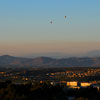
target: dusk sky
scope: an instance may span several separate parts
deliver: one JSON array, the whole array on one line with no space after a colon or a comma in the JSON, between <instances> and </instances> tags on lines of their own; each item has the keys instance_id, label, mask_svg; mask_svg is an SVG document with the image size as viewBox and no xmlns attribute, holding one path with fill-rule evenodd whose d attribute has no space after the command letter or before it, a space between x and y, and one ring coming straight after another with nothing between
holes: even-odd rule
<instances>
[{"instance_id":1,"label":"dusk sky","mask_svg":"<svg viewBox=\"0 0 100 100\"><path fill-rule=\"evenodd\" d=\"M63 53L82 53L94 50L100 50L100 0L0 0L0 55L5 54L17 55L19 56L34 53L62 52ZM68 16L65 20L64 16ZM54 23L50 24L50 22L51 21Z\"/></svg>"}]
</instances>

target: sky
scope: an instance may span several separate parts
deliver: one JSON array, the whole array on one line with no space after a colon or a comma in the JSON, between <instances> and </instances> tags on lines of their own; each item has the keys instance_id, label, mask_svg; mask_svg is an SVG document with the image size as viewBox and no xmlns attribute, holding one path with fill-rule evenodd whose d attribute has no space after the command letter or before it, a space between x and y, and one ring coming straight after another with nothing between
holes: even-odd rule
<instances>
[{"instance_id":1,"label":"sky","mask_svg":"<svg viewBox=\"0 0 100 100\"><path fill-rule=\"evenodd\" d=\"M100 0L0 0L0 55L5 54L17 55L19 56L28 54L41 53L55 52L70 53L82 53L94 50L100 50ZM68 16L65 20L64 16ZM54 23L50 24L50 22L51 21Z\"/></svg>"}]
</instances>

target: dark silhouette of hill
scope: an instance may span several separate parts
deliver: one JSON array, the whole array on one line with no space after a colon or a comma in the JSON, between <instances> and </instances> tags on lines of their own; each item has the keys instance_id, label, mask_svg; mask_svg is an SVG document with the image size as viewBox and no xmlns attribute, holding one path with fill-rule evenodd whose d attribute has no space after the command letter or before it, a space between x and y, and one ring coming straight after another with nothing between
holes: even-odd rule
<instances>
[{"instance_id":1,"label":"dark silhouette of hill","mask_svg":"<svg viewBox=\"0 0 100 100\"><path fill-rule=\"evenodd\" d=\"M43 57L33 58L34 59L27 58L15 57L7 55L3 55L5 56L0 56L0 67L100 67L100 57L84 57L82 58L74 57L69 58L55 59L47 57Z\"/></svg>"}]
</instances>

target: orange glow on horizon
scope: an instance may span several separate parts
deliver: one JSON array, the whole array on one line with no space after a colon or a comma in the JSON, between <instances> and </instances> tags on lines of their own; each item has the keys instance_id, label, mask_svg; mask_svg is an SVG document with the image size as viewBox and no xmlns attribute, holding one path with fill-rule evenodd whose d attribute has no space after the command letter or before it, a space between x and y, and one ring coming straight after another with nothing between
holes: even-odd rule
<instances>
[{"instance_id":1,"label":"orange glow on horizon","mask_svg":"<svg viewBox=\"0 0 100 100\"><path fill-rule=\"evenodd\" d=\"M100 50L100 43L98 42L61 42L57 41L59 42L45 42L41 43L43 42L39 43L0 43L0 46L1 50L0 48L1 53L0 55L5 54L19 55L21 54L25 55L23 54L37 53L41 53L56 52L67 53L72 54L85 53L92 50Z\"/></svg>"}]
</instances>

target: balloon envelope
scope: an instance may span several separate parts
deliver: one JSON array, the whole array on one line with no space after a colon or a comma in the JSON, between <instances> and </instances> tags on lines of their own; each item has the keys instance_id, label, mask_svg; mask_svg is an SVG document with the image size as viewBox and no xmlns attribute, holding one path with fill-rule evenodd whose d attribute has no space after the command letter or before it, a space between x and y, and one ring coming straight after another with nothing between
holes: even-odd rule
<instances>
[{"instance_id":1,"label":"balloon envelope","mask_svg":"<svg viewBox=\"0 0 100 100\"><path fill-rule=\"evenodd\" d=\"M64 16L65 20L67 17L68 16Z\"/></svg>"},{"instance_id":2,"label":"balloon envelope","mask_svg":"<svg viewBox=\"0 0 100 100\"><path fill-rule=\"evenodd\" d=\"M50 21L51 24L54 22Z\"/></svg>"}]
</instances>

